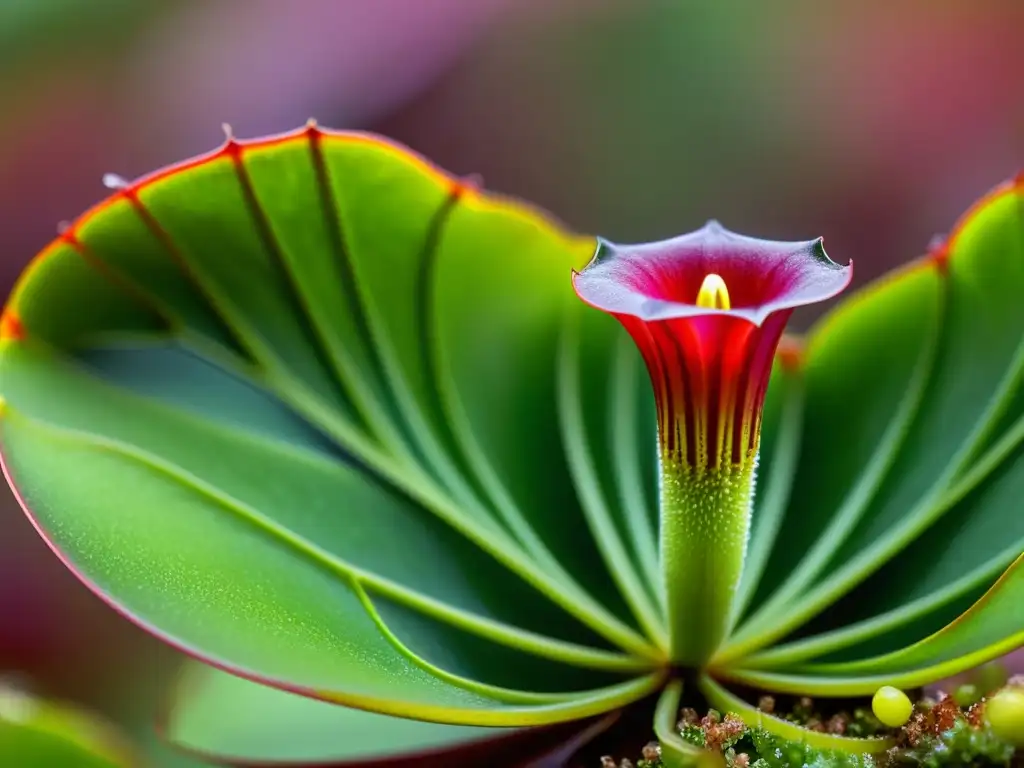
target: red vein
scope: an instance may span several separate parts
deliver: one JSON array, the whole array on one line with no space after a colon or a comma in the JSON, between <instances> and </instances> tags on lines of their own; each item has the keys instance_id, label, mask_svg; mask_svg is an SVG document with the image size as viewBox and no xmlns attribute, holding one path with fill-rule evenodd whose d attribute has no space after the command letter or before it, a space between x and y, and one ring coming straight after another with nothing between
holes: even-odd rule
<instances>
[{"instance_id":1,"label":"red vein","mask_svg":"<svg viewBox=\"0 0 1024 768\"><path fill-rule=\"evenodd\" d=\"M292 268L282 251L281 246L274 233L267 214L255 192L251 177L243 161L244 146L230 137L225 146L225 152L231 159L233 168L242 190L242 196L253 220L259 238L273 263L284 278L284 283L297 310L296 314L305 321L300 323L318 363L326 370L334 372L333 380L344 400L350 400L352 395L344 381L343 368L331 352L323 332L313 316L311 308L302 291Z\"/></svg>"},{"instance_id":2,"label":"red vein","mask_svg":"<svg viewBox=\"0 0 1024 768\"><path fill-rule=\"evenodd\" d=\"M140 196L143 186L133 186L120 193L130 202L132 207L153 236L161 243L167 255L212 309L228 334L232 338L236 345L255 364L259 359L250 343L229 319L222 305L199 277L179 247L168 232L142 201ZM225 150L218 150L217 157L222 156ZM158 175L153 181L163 177Z\"/></svg>"},{"instance_id":3,"label":"red vein","mask_svg":"<svg viewBox=\"0 0 1024 768\"><path fill-rule=\"evenodd\" d=\"M78 238L76 230L72 226L61 235L61 239L75 251L83 260L90 267L109 283L142 306L154 313L166 325L168 330L173 332L180 327L180 323L167 308L152 295L132 280L100 257L97 253Z\"/></svg>"},{"instance_id":4,"label":"red vein","mask_svg":"<svg viewBox=\"0 0 1024 768\"><path fill-rule=\"evenodd\" d=\"M372 370L358 372L362 375L372 376L376 385L370 388L384 400L386 411L396 413L398 409L392 397L390 388L383 385L386 380L382 362L374 344L364 303L358 291L355 272L346 242L339 208L329 178L329 173L323 153L322 142L326 135L312 120L302 134L309 146L323 216L327 224L328 238L337 263L342 271L341 289L347 300L348 307L367 358Z\"/></svg>"}]
</instances>

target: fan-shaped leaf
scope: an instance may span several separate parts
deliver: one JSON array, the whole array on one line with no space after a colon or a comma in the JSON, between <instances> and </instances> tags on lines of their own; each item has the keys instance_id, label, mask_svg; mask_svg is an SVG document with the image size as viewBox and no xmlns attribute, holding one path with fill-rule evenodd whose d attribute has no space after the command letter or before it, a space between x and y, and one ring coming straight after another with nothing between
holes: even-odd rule
<instances>
[{"instance_id":1,"label":"fan-shaped leaf","mask_svg":"<svg viewBox=\"0 0 1024 768\"><path fill-rule=\"evenodd\" d=\"M7 468L16 487L27 473L39 473L23 496L52 540L72 560L89 558L91 579L102 592L117 595L121 608L170 642L212 662L286 689L381 711L442 720L503 723L501 700L446 682L396 649L373 621L356 581L315 558L303 562L292 557L293 545L268 525L243 512L231 498L166 462L125 444L42 423L13 410L5 416L3 438L9 449ZM509 708L510 724L578 717L576 703L567 707ZM145 525L149 536L124 546L124 524L134 519ZM645 686L610 689L597 697L642 697L654 682ZM78 513L73 521L59 520L59 511L73 503ZM75 477L74 484L38 482L47 476ZM602 711L608 705L592 702L582 706ZM161 515L144 515L155 508Z\"/></svg>"},{"instance_id":2,"label":"fan-shaped leaf","mask_svg":"<svg viewBox=\"0 0 1024 768\"><path fill-rule=\"evenodd\" d=\"M515 204L485 199L402 149L359 135L328 135L313 127L288 137L244 146L231 140L218 152L131 185L79 221L32 265L5 315L1 370L5 402L2 437L5 466L44 536L97 591L143 625L214 664L286 689L383 711L451 721L517 724L581 717L642 696L657 684L655 647L604 605L616 605L611 579L597 562L572 485L557 474L564 461L553 399L558 327L572 296L533 291L587 256L593 241L569 237L537 215ZM532 365L538 377L519 379L508 372ZM495 394L509 410L493 411Z\"/></svg>"},{"instance_id":3,"label":"fan-shaped leaf","mask_svg":"<svg viewBox=\"0 0 1024 768\"><path fill-rule=\"evenodd\" d=\"M635 403L610 399L629 395L612 389L616 378L609 375L609 347L614 348L621 332L616 322L579 303L564 321L565 326L557 363L558 377L557 405L568 454L570 469L590 527L607 568L646 634L655 639L662 648L667 646L668 638L658 599L662 592L662 584L647 570L657 565L657 549L652 563L645 562L644 557L652 557L650 552L641 553L647 542L650 529L647 506L622 507L616 497L614 479L617 468L611 437L615 414L620 408L629 414ZM638 548L627 544L630 540L638 542Z\"/></svg>"},{"instance_id":4,"label":"fan-shaped leaf","mask_svg":"<svg viewBox=\"0 0 1024 768\"><path fill-rule=\"evenodd\" d=\"M943 296L938 270L927 262L913 267L843 304L812 331L803 360L805 396L800 458L782 525L787 535L777 538L766 568L770 575L761 580L755 603L758 611L739 630L733 641L740 643L761 625L774 627L779 614L820 573L825 561L857 522L900 447L930 373ZM782 582L773 594L771 584Z\"/></svg>"},{"instance_id":5,"label":"fan-shaped leaf","mask_svg":"<svg viewBox=\"0 0 1024 768\"><path fill-rule=\"evenodd\" d=\"M952 488L942 505L955 508L893 560L832 608L808 625L808 636L754 655L743 663L760 667L773 667L826 655L829 660L864 659L911 644L944 626L965 611L1024 550L1024 517L1006 513L1015 508L1024 490L1024 468L1020 465L1024 451L1012 429L1001 442L1014 446L1008 456L996 444L988 458L980 461ZM838 628L812 634L817 627L839 624Z\"/></svg>"},{"instance_id":6,"label":"fan-shaped leaf","mask_svg":"<svg viewBox=\"0 0 1024 768\"><path fill-rule=\"evenodd\" d=\"M878 652L895 651L941 629L970 605L1023 550L1015 497L1021 480L1017 459L1021 436L1019 351L1024 325L1016 298L1024 284L1024 206L1019 182L997 188L966 215L948 242L920 266L913 266L847 302L813 332L807 356L808 391L804 451L785 525L788 535L772 556L777 569L809 547L781 588L743 624L715 663L797 670L804 660L831 653L869 667ZM779 639L806 624L787 644L772 648ZM1018 618L1010 618L1003 641L1009 643Z\"/></svg>"},{"instance_id":7,"label":"fan-shaped leaf","mask_svg":"<svg viewBox=\"0 0 1024 768\"><path fill-rule=\"evenodd\" d=\"M761 445L758 458L759 475L752 516L749 547L745 559L742 577L733 608L733 622L746 609L755 596L755 591L768 592L786 576L786 569L768 570L768 558L782 529L783 517L789 501L799 456L804 408L804 375L801 362L803 353L801 340L784 338L781 353L775 362L764 406L762 421Z\"/></svg>"},{"instance_id":8,"label":"fan-shaped leaf","mask_svg":"<svg viewBox=\"0 0 1024 768\"><path fill-rule=\"evenodd\" d=\"M159 347L142 358L152 369L133 369L129 383L139 392L190 400L193 408L203 400L189 396L204 390L210 407L220 409L217 420L140 397L99 380L90 370L116 378L140 355L112 350L89 355L87 366L59 362L27 340L9 348L0 363L10 408L79 431L143 448L218 492L234 513L272 529L269 535L291 541L298 552L332 565L342 572L359 576L368 586L457 624L510 643L534 645L544 654L600 666L623 665L624 657L549 637L561 625L570 637L588 638L556 611L546 610L530 591L438 521L380 485L367 482L364 475L321 451L295 443L305 437L284 413L276 413L243 387L220 380L221 396L210 399L219 383L201 363L182 355L163 360ZM223 405L228 398L238 405L252 405L263 431L273 431L275 440L228 422ZM113 530L124 530L116 517L134 503L121 494L98 509ZM338 508L346 510L346 527L334 525ZM179 375L173 379L165 378L170 363ZM70 395L57 397L59 391L71 382ZM407 540L396 531L416 532Z\"/></svg>"},{"instance_id":9,"label":"fan-shaped leaf","mask_svg":"<svg viewBox=\"0 0 1024 768\"><path fill-rule=\"evenodd\" d=\"M869 695L883 685L914 688L951 676L1002 655L1024 644L1024 555L1020 555L1016 561L983 597L955 621L929 637L908 647L881 656L850 662L808 665L791 673L751 671L740 669L722 670L725 676L747 684L778 691L831 696Z\"/></svg>"},{"instance_id":10,"label":"fan-shaped leaf","mask_svg":"<svg viewBox=\"0 0 1024 768\"><path fill-rule=\"evenodd\" d=\"M565 449L558 434L556 364L564 312L576 308L576 297L563 291L565 275L592 255L593 240L569 241L534 223L511 215L484 199L466 197L452 210L439 241L431 272L435 287L432 303L436 337L435 360L439 388L450 423L469 461L496 508L525 548L583 603L593 605L593 601L572 584L578 580L602 601L593 611L625 619L629 613L606 569L594 566L601 558L589 534L578 493L570 481ZM494 242L507 259L481 258L482 242Z\"/></svg>"}]
</instances>

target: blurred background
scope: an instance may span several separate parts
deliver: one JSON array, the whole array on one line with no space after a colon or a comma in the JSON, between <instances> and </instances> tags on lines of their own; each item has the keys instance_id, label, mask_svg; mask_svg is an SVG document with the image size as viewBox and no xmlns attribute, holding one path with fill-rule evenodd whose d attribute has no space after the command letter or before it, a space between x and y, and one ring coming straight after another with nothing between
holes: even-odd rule
<instances>
[{"instance_id":1,"label":"blurred background","mask_svg":"<svg viewBox=\"0 0 1024 768\"><path fill-rule=\"evenodd\" d=\"M530 199L575 228L622 241L655 239L696 228L711 216L742 232L788 240L822 235L835 261L855 260L858 284L923 252L934 235L948 231L960 213L987 189L1024 167L1024 4L1018 0L777 0L771 3L692 0L0 0L0 281L6 294L23 265L52 238L60 221L73 218L106 194L99 181L106 171L130 178L218 145L226 121L240 138L288 130L315 116L323 126L376 130L404 142L456 174L480 173L488 188ZM0 494L0 673L17 670L41 692L85 702L133 727L144 728L177 659L97 603L47 552L4 489Z\"/></svg>"}]
</instances>

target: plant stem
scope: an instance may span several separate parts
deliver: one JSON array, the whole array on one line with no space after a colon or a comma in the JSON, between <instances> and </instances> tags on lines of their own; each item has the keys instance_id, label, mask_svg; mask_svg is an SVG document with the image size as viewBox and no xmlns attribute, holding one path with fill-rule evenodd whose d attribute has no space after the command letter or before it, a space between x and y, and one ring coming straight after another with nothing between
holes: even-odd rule
<instances>
[{"instance_id":1,"label":"plant stem","mask_svg":"<svg viewBox=\"0 0 1024 768\"><path fill-rule=\"evenodd\" d=\"M667 598L671 658L675 663L696 668L708 661L724 639L728 630L731 606L739 584L748 537L756 462L695 469L662 459L661 465L661 518L660 541L661 560Z\"/></svg>"}]
</instances>

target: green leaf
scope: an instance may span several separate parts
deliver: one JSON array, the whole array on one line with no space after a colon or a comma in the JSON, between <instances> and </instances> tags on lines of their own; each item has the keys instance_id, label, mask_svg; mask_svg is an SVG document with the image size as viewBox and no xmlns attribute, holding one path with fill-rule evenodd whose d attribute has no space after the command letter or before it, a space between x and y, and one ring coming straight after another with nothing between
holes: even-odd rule
<instances>
[{"instance_id":1,"label":"green leaf","mask_svg":"<svg viewBox=\"0 0 1024 768\"><path fill-rule=\"evenodd\" d=\"M782 530L783 517L792 491L796 466L799 457L804 405L803 371L800 362L802 342L785 338L783 342L789 346L775 362L763 410L761 442L758 459L758 480L752 516L749 547L745 559L743 573L733 607L733 623L755 599L755 591L768 594L786 575L784 568L768 569L768 559Z\"/></svg>"},{"instance_id":2,"label":"green leaf","mask_svg":"<svg viewBox=\"0 0 1024 768\"><path fill-rule=\"evenodd\" d=\"M94 590L148 630L214 665L289 691L392 714L457 723L516 726L568 720L608 711L650 693L660 682L659 652L616 606L615 587L584 524L585 514L568 474L555 397L560 320L576 298L556 287L593 249L593 239L572 237L522 205L485 197L397 146L356 134L329 134L312 127L287 137L243 145L230 139L222 149L133 184L85 215L31 265L4 315L0 375L4 404L1 438L6 469L43 536Z\"/></svg>"},{"instance_id":3,"label":"green leaf","mask_svg":"<svg viewBox=\"0 0 1024 768\"><path fill-rule=\"evenodd\" d=\"M515 729L441 724L393 717L343 707L280 691L195 664L184 671L161 729L165 737L177 747L202 758L232 763L266 762L328 765L364 765L386 760L388 764L413 764L443 755L447 761L480 764L493 760L525 760L593 725L577 723L546 728Z\"/></svg>"},{"instance_id":4,"label":"green leaf","mask_svg":"<svg viewBox=\"0 0 1024 768\"><path fill-rule=\"evenodd\" d=\"M55 766L72 766L76 768L125 768L136 763L136 755L109 726L91 715L73 708L39 700L10 687L0 685L0 764L25 768L51 768Z\"/></svg>"},{"instance_id":5,"label":"green leaf","mask_svg":"<svg viewBox=\"0 0 1024 768\"><path fill-rule=\"evenodd\" d=\"M320 550L268 520L226 492L179 467L126 442L30 418L9 402L3 425L6 467L38 523L74 567L84 562L97 589L117 597L121 608L169 641L199 656L289 689L385 711L454 720L491 720L496 701L443 682L397 651L372 620L353 575ZM3 359L15 366L27 358L30 342ZM146 530L126 545L125 535L134 526ZM230 454L243 463L254 455L238 449ZM173 441L174 429L157 429L152 432ZM47 483L46 477L74 478L74 483ZM572 717L573 705L553 717ZM209 455L206 466L226 466ZM511 719L535 717L524 709ZM77 512L70 520L61 515L69 507ZM610 695L644 695L621 690ZM137 430L147 422L131 419ZM121 415L130 417L131 409L122 407Z\"/></svg>"},{"instance_id":6,"label":"green leaf","mask_svg":"<svg viewBox=\"0 0 1024 768\"><path fill-rule=\"evenodd\" d=\"M884 684L907 689L920 687L980 665L1024 645L1024 555L1021 555L984 596L960 617L936 633L908 647L876 657L850 662L808 665L796 668L792 673L751 671L740 668L720 671L724 676L746 684L783 692L830 696L870 695Z\"/></svg>"},{"instance_id":7,"label":"green leaf","mask_svg":"<svg viewBox=\"0 0 1024 768\"><path fill-rule=\"evenodd\" d=\"M623 332L612 318L592 310L579 302L566 320L559 355L557 405L572 476L581 499L586 519L608 570L646 635L655 639L663 649L669 644L659 596L662 592L661 580L650 569L657 566L657 550L644 552L651 532L648 511L639 498L632 499L637 505L623 507L616 497L614 478L618 468L611 436L617 412L634 412L632 393L614 390L616 374L609 375L609 347L614 348ZM630 546L629 540L637 541L637 546ZM629 400L612 399L613 395Z\"/></svg>"},{"instance_id":8,"label":"green leaf","mask_svg":"<svg viewBox=\"0 0 1024 768\"><path fill-rule=\"evenodd\" d=\"M617 341L612 347L612 372L609 383L608 417L611 423L608 438L610 444L607 449L615 465L607 470L614 483L618 505L613 507L623 519L623 537L633 548L638 570L645 578L658 602L664 611L665 594L659 567L658 535L659 517L657 490L658 465L657 444L657 416L649 376L638 351L626 333L619 329ZM596 381L588 385L596 388Z\"/></svg>"},{"instance_id":9,"label":"green leaf","mask_svg":"<svg viewBox=\"0 0 1024 768\"><path fill-rule=\"evenodd\" d=\"M779 613L808 587L844 537L855 526L898 451L929 377L942 305L942 284L936 268L917 264L844 303L813 329L806 343L803 368L805 395L799 461L782 525L785 535L776 538L765 569L773 576L761 580L755 613L740 627L732 642L742 648L747 637L756 637L759 626L776 630ZM725 649L723 657L739 653ZM887 343L877 343L883 333ZM773 592L770 585L780 582Z\"/></svg>"},{"instance_id":10,"label":"green leaf","mask_svg":"<svg viewBox=\"0 0 1024 768\"><path fill-rule=\"evenodd\" d=\"M657 703L654 718L654 729L660 745L662 761L667 768L690 768L695 765L704 768L715 768L726 764L721 755L695 746L684 740L678 732L678 724L680 712L680 702L683 691L682 681L674 681L665 687Z\"/></svg>"},{"instance_id":11,"label":"green leaf","mask_svg":"<svg viewBox=\"0 0 1024 768\"><path fill-rule=\"evenodd\" d=\"M764 667L824 656L830 661L863 659L909 645L944 627L971 606L1024 550L1024 519L1011 513L1024 490L1024 448L1012 430L1005 436L1013 451L1008 455L995 445L988 459L978 461L948 494L942 505L952 510L942 517L949 522L930 527L900 555L806 627L810 635L752 656L746 663ZM816 627L840 626L813 635Z\"/></svg>"},{"instance_id":12,"label":"green leaf","mask_svg":"<svg viewBox=\"0 0 1024 768\"><path fill-rule=\"evenodd\" d=\"M810 730L790 721L762 712L728 690L708 675L702 675L699 681L700 689L711 706L723 713L731 713L739 716L749 728L761 728L785 739L805 744L820 749L842 751L852 753L882 753L894 746L896 740L889 738L856 738Z\"/></svg>"},{"instance_id":13,"label":"green leaf","mask_svg":"<svg viewBox=\"0 0 1024 768\"><path fill-rule=\"evenodd\" d=\"M1020 289L1024 286L1024 204L1020 189L1011 185L994 195L973 212L952 236L945 265L947 301L939 349L927 391L906 440L871 509L836 554L833 563L842 567L815 591L823 595L832 585L852 581L890 558L937 519L943 510L938 503L977 445L989 432L1020 378L1023 356L1024 319L1019 310Z\"/></svg>"},{"instance_id":14,"label":"green leaf","mask_svg":"<svg viewBox=\"0 0 1024 768\"><path fill-rule=\"evenodd\" d=\"M778 590L762 584L761 603L713 662L718 668L770 669L806 680L806 689L789 682L786 689L807 693L828 687L811 681L812 660L859 663L866 674L882 653L897 652L956 621L999 647L1010 647L1024 626L1020 617L1009 613L997 639L960 616L1024 550L1024 532L1017 506L1024 470L1019 460L1024 429L1024 399L1021 395L1024 325L1017 300L1024 287L1024 203L1019 182L1011 182L990 193L966 215L946 244L919 265L909 267L845 302L811 333L806 359L807 403L800 465L779 545L773 551L768 568L790 570ZM952 660L936 655L928 666L938 677ZM921 644L922 653L939 653L935 646Z\"/></svg>"},{"instance_id":15,"label":"green leaf","mask_svg":"<svg viewBox=\"0 0 1024 768\"><path fill-rule=\"evenodd\" d=\"M570 591L623 634L628 611L606 569L593 566L602 558L588 530L578 491L569 480L566 447L558 434L557 357L565 312L579 303L573 294L564 290L566 277L594 253L593 238L567 242L533 220L515 216L485 198L464 195L450 213L431 272L436 289L432 300L436 337L433 349L439 389L450 423L472 467L501 516L527 550ZM499 249L508 249L509 257L498 266L495 261L481 257L482 242L494 242ZM600 607L587 595L600 595Z\"/></svg>"},{"instance_id":16,"label":"green leaf","mask_svg":"<svg viewBox=\"0 0 1024 768\"><path fill-rule=\"evenodd\" d=\"M885 674L905 671L924 665L952 663L965 668L978 665L1024 644L1024 555L1020 555L987 593L964 614L934 635L905 649L871 659L844 663L816 665L816 668L828 674L854 674L858 673ZM969 658L987 657L971 664Z\"/></svg>"},{"instance_id":17,"label":"green leaf","mask_svg":"<svg viewBox=\"0 0 1024 768\"><path fill-rule=\"evenodd\" d=\"M219 420L204 418L185 409L134 395L97 379L90 370L125 381L124 369L139 356L111 350L90 355L89 368L58 361L28 341L9 347L0 364L10 410L38 415L48 422L131 446L138 446L180 469L178 483L188 486L192 477L202 480L211 490L200 502L227 516L238 515L268 529L268 536L291 542L296 555L322 562L361 579L367 587L487 636L561 659L602 667L630 666L624 657L571 642L590 636L545 602L441 523L378 484L369 483L357 469L332 459L325 446L296 444L309 438L281 413L275 415L249 390L211 377L211 369L182 355L162 359L163 349L150 350L143 373L130 368L134 390L218 409ZM228 401L260 413L260 421L224 423ZM126 512L110 502L96 511L114 531L124 528L117 517ZM340 498L345 500L347 527L333 523ZM4 430L5 445L13 445L10 431ZM409 539L394 536L398 529L409 532ZM513 601L500 601L498 595L515 596ZM118 500L130 507L131 500L119 495ZM570 640L555 639L551 633L566 635ZM82 471L72 466L61 474ZM68 395L59 395L70 382ZM258 425L265 434L250 431ZM62 510L52 511L59 521Z\"/></svg>"}]
</instances>

